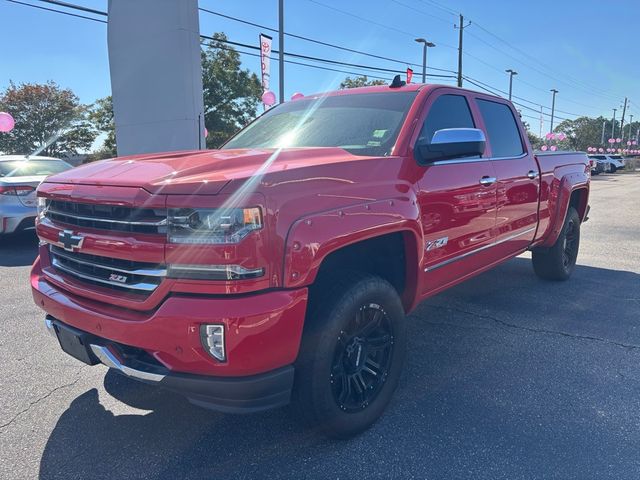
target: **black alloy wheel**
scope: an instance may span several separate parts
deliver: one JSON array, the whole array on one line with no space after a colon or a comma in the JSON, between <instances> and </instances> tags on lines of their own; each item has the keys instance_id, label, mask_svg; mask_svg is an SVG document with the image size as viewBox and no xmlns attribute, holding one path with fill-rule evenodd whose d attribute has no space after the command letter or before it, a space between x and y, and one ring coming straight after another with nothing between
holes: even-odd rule
<instances>
[{"instance_id":1,"label":"black alloy wheel","mask_svg":"<svg viewBox=\"0 0 640 480\"><path fill-rule=\"evenodd\" d=\"M334 400L340 409L346 412L357 412L365 408L376 398L388 375L394 342L393 329L392 323L383 308L379 304L371 303L360 308L351 322L339 335L330 375L333 395Z\"/></svg>"}]
</instances>

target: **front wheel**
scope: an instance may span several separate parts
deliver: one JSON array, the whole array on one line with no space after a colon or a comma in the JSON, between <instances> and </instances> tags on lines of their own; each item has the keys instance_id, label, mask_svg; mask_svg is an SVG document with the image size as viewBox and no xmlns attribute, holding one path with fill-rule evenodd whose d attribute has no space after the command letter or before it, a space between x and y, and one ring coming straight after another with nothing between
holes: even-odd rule
<instances>
[{"instance_id":1,"label":"front wheel","mask_svg":"<svg viewBox=\"0 0 640 480\"><path fill-rule=\"evenodd\" d=\"M580 234L580 218L575 208L569 207L563 227L558 238L552 247L544 249L534 249L532 252L532 259L534 271L539 277L550 280L567 280L571 275L575 267L579 248Z\"/></svg>"},{"instance_id":2,"label":"front wheel","mask_svg":"<svg viewBox=\"0 0 640 480\"><path fill-rule=\"evenodd\" d=\"M373 424L383 412L397 386L402 368L406 345L406 338L403 307L395 289L385 280L372 275L346 272L338 278L324 283L311 293L318 296L310 300L314 305L308 316L299 357L297 361L293 403L298 412L306 422L332 438L348 438L361 432Z\"/></svg>"}]
</instances>

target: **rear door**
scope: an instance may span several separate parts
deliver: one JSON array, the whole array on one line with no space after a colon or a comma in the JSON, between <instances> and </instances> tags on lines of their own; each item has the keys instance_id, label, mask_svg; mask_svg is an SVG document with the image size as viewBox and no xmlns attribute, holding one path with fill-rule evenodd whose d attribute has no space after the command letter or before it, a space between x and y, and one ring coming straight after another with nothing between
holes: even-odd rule
<instances>
[{"instance_id":1,"label":"rear door","mask_svg":"<svg viewBox=\"0 0 640 480\"><path fill-rule=\"evenodd\" d=\"M540 176L538 164L532 152L528 152L524 138L525 133L516 119L517 112L507 103L492 97L475 96L475 101L487 138L487 147L497 178L497 206L495 232L496 252L500 258L525 249L533 241L538 221L538 211Z\"/></svg>"},{"instance_id":2,"label":"rear door","mask_svg":"<svg viewBox=\"0 0 640 480\"><path fill-rule=\"evenodd\" d=\"M480 268L484 260L477 253L486 251L493 241L493 232L495 224L496 190L493 162L485 158L459 158L440 161L419 168L418 195L425 245L425 254L422 269L426 274L423 293L432 292ZM476 127L467 96L455 90L444 89L433 92L427 99L421 122L422 126L416 138L432 139L436 130L448 128L472 128Z\"/></svg>"}]
</instances>

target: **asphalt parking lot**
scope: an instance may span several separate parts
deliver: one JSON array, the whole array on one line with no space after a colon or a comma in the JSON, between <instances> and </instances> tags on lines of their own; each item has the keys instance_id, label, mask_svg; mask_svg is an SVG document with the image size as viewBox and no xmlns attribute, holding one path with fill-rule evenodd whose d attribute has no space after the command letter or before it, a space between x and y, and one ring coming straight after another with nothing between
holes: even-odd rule
<instances>
[{"instance_id":1,"label":"asphalt parking lot","mask_svg":"<svg viewBox=\"0 0 640 480\"><path fill-rule=\"evenodd\" d=\"M42 326L43 313L33 304L28 284L29 267L35 256L37 241L29 234L0 241L0 479L27 478L60 479L115 478L472 478L476 479L589 478L639 479L640 475L640 174L599 175L593 179L590 221L583 226L579 264L570 282L552 284L535 278L526 254L424 303L410 316L408 360L400 387L386 414L373 428L357 438L340 442L329 441L296 425L286 409L248 416L229 416L202 410L171 394L125 379L102 366L86 367L63 353Z\"/></svg>"}]
</instances>

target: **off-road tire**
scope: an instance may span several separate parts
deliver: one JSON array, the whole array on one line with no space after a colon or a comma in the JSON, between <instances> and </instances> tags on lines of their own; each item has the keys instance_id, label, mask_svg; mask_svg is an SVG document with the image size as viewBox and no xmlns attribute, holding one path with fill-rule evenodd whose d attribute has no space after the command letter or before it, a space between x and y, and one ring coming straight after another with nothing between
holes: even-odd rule
<instances>
[{"instance_id":1,"label":"off-road tire","mask_svg":"<svg viewBox=\"0 0 640 480\"><path fill-rule=\"evenodd\" d=\"M299 355L295 365L295 377L292 404L298 415L311 427L332 438L349 438L367 429L380 417L396 389L404 361L406 342L404 310L397 292L389 282L377 276L352 271L339 273L323 280L311 289L309 306Z\"/></svg>"},{"instance_id":2,"label":"off-road tire","mask_svg":"<svg viewBox=\"0 0 640 480\"><path fill-rule=\"evenodd\" d=\"M556 280L563 281L568 279L575 268L579 248L580 234L580 218L575 208L569 207L562 229L558 238L552 247L535 249L532 252L532 262L535 273L541 278L549 280Z\"/></svg>"}]
</instances>

